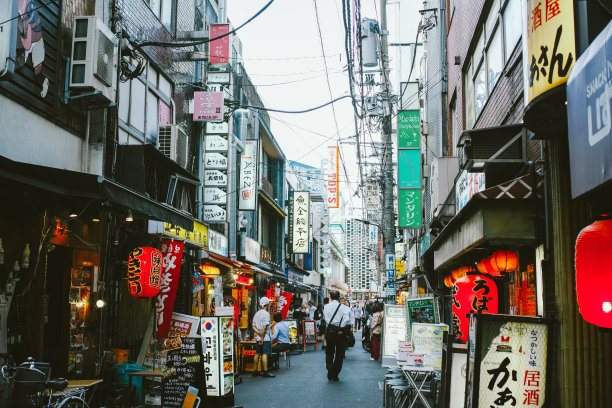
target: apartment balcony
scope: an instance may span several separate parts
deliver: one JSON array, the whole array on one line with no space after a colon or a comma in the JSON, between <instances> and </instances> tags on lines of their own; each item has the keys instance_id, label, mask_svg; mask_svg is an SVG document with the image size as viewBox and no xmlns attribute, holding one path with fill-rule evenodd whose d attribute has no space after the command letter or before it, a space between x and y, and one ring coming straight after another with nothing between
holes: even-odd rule
<instances>
[{"instance_id":1,"label":"apartment balcony","mask_svg":"<svg viewBox=\"0 0 612 408\"><path fill-rule=\"evenodd\" d=\"M262 188L270 197L274 198L274 189L272 185L268 179L264 176L262 176Z\"/></svg>"}]
</instances>

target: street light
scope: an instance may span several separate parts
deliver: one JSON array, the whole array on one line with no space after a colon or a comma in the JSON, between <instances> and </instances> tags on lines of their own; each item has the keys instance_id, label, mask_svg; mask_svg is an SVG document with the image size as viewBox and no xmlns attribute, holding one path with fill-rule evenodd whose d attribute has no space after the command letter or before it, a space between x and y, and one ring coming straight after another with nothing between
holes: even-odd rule
<instances>
[{"instance_id":1,"label":"street light","mask_svg":"<svg viewBox=\"0 0 612 408\"><path fill-rule=\"evenodd\" d=\"M385 236L383 228L378 224L367 220L359 219L352 219L355 221L360 222L366 225L372 225L376 226L379 230L382 236L383 243L385 243Z\"/></svg>"}]
</instances>

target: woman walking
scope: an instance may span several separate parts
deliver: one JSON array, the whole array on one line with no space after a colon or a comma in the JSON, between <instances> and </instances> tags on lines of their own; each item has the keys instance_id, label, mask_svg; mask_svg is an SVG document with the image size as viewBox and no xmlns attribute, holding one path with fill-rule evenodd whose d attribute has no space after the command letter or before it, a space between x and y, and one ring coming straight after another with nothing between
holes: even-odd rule
<instances>
[{"instance_id":1,"label":"woman walking","mask_svg":"<svg viewBox=\"0 0 612 408\"><path fill-rule=\"evenodd\" d=\"M384 315L383 311L383 307L381 303L376 302L373 306L372 311L373 314L370 320L370 326L372 334L371 339L371 356L370 360L378 360L380 356L380 345L382 325Z\"/></svg>"}]
</instances>

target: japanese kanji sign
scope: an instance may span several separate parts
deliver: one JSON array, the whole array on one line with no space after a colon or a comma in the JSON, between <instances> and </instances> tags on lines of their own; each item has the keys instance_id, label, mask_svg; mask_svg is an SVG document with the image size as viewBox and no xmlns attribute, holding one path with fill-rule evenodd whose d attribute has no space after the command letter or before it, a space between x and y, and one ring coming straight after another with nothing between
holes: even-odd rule
<instances>
[{"instance_id":1,"label":"japanese kanji sign","mask_svg":"<svg viewBox=\"0 0 612 408\"><path fill-rule=\"evenodd\" d=\"M194 92L194 121L223 121L223 92Z\"/></svg>"},{"instance_id":2,"label":"japanese kanji sign","mask_svg":"<svg viewBox=\"0 0 612 408\"><path fill-rule=\"evenodd\" d=\"M399 206L399 227L417 228L422 226L422 192L420 188L416 189L400 189L398 194Z\"/></svg>"},{"instance_id":3,"label":"japanese kanji sign","mask_svg":"<svg viewBox=\"0 0 612 408\"><path fill-rule=\"evenodd\" d=\"M419 110L408 110L404 111L399 111L397 116L398 124L398 148L420 148L420 115Z\"/></svg>"},{"instance_id":4,"label":"japanese kanji sign","mask_svg":"<svg viewBox=\"0 0 612 408\"><path fill-rule=\"evenodd\" d=\"M221 63L229 63L229 51L230 37L228 34L227 36L211 41L209 50L210 52L210 64ZM210 31L210 39L215 38L220 36L229 32L229 24L211 24Z\"/></svg>"},{"instance_id":5,"label":"japanese kanji sign","mask_svg":"<svg viewBox=\"0 0 612 408\"><path fill-rule=\"evenodd\" d=\"M546 390L548 326L542 319L518 316L496 315L478 315L471 319L468 362L468 391L466 407L542 407L545 402Z\"/></svg>"},{"instance_id":6,"label":"japanese kanji sign","mask_svg":"<svg viewBox=\"0 0 612 408\"><path fill-rule=\"evenodd\" d=\"M523 69L525 80L526 105L538 96L551 89L566 82L576 57L573 6L573 0L528 0L523 3L525 6L523 20Z\"/></svg>"},{"instance_id":7,"label":"japanese kanji sign","mask_svg":"<svg viewBox=\"0 0 612 408\"><path fill-rule=\"evenodd\" d=\"M290 214L291 218L290 227L290 240L292 253L309 253L310 247L310 193L306 191L294 191L290 193Z\"/></svg>"},{"instance_id":8,"label":"japanese kanji sign","mask_svg":"<svg viewBox=\"0 0 612 408\"><path fill-rule=\"evenodd\" d=\"M161 246L161 251L163 255L163 267L161 287L156 299L156 310L157 338L162 339L167 337L169 332L178 285L180 271L183 254L184 242L168 240L170 241L162 241Z\"/></svg>"},{"instance_id":9,"label":"japanese kanji sign","mask_svg":"<svg viewBox=\"0 0 612 408\"><path fill-rule=\"evenodd\" d=\"M245 143L245 149L240 158L240 163L239 210L253 211L256 210L257 186L257 160L258 142L255 140L247 140Z\"/></svg>"}]
</instances>

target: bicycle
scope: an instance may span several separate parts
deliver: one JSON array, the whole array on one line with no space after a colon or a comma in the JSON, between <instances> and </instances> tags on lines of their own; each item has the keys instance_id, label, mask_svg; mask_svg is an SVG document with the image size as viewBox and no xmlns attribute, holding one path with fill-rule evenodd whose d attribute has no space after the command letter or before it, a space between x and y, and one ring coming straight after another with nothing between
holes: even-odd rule
<instances>
[{"instance_id":1,"label":"bicycle","mask_svg":"<svg viewBox=\"0 0 612 408\"><path fill-rule=\"evenodd\" d=\"M12 406L15 408L89 408L85 399L87 388L78 388L66 390L69 382L65 379L50 379L50 365L47 363L37 362L31 357L27 361L18 366L3 365L1 369L2 378L10 382L12 389Z\"/></svg>"}]
</instances>

